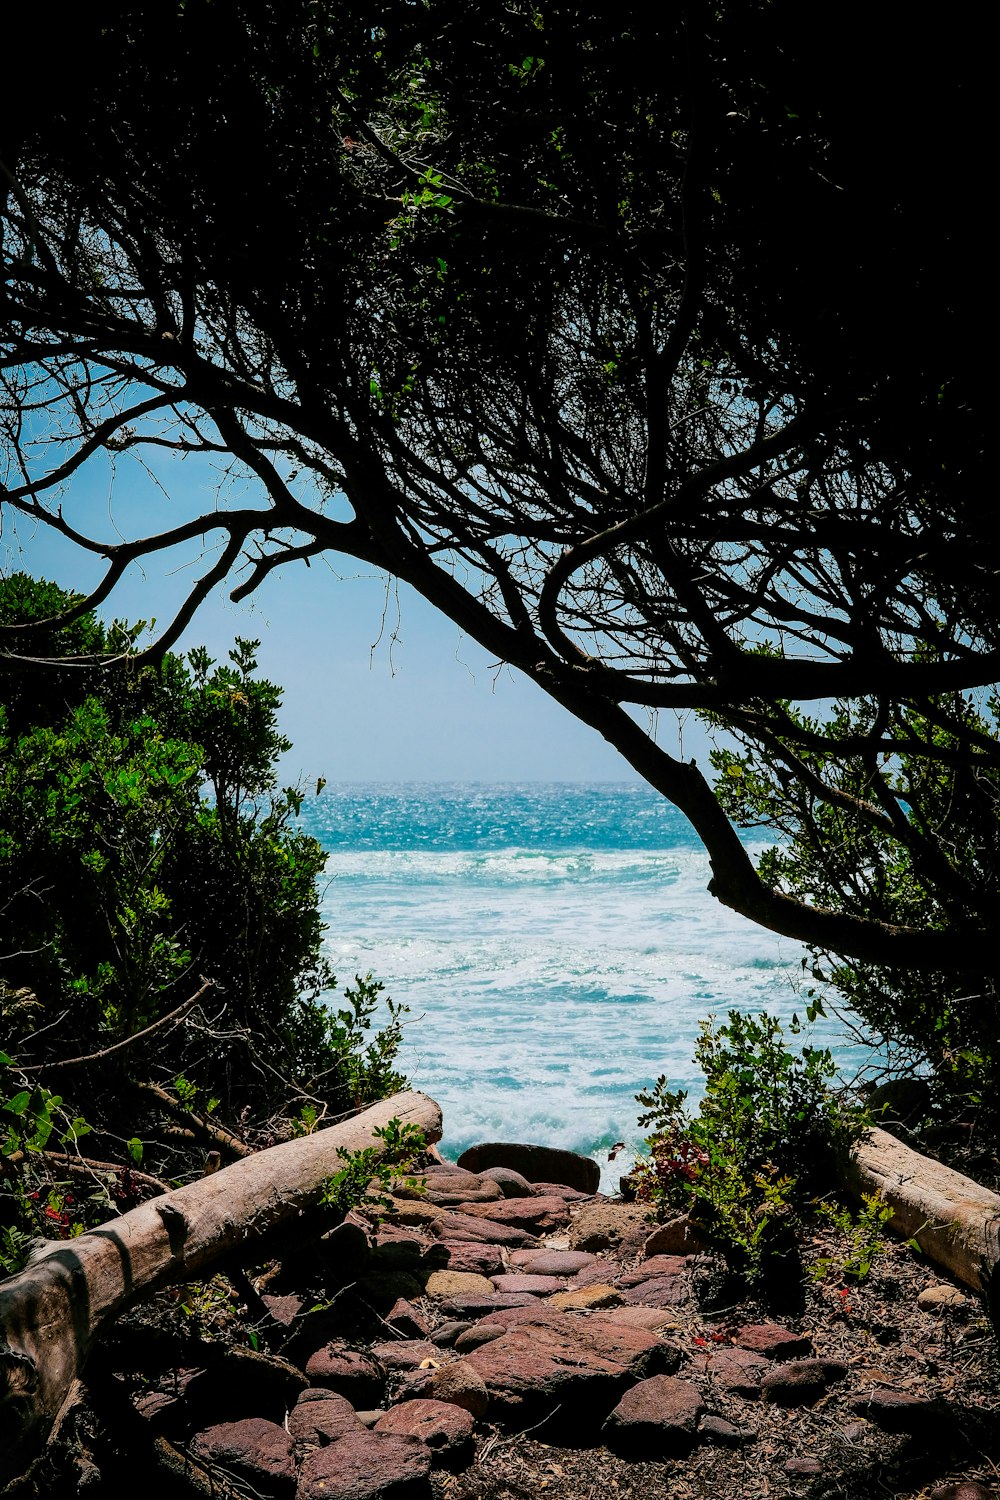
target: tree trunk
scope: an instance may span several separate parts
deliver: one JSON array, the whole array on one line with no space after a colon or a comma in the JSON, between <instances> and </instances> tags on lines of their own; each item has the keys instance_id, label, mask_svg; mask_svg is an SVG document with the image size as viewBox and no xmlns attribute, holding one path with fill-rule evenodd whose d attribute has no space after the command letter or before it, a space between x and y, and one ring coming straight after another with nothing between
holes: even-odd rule
<instances>
[{"instance_id":1,"label":"tree trunk","mask_svg":"<svg viewBox=\"0 0 1000 1500\"><path fill-rule=\"evenodd\" d=\"M846 1176L847 1186L856 1194L879 1192L894 1212L889 1226L903 1236L914 1239L929 1257L975 1291L981 1290L1000 1257L1000 1196L959 1173L919 1153L882 1129L875 1128L855 1147Z\"/></svg>"},{"instance_id":2,"label":"tree trunk","mask_svg":"<svg viewBox=\"0 0 1000 1500\"><path fill-rule=\"evenodd\" d=\"M198 1277L226 1254L295 1218L318 1199L324 1180L337 1170L341 1153L374 1145L372 1130L395 1117L418 1125L430 1142L441 1138L441 1110L427 1095L410 1092L396 1095L339 1124L255 1154L198 1181L154 1199L70 1241L50 1243L23 1271L0 1286L0 1480L21 1470L32 1450L42 1445L101 1331L132 1304L165 1285Z\"/></svg>"}]
</instances>

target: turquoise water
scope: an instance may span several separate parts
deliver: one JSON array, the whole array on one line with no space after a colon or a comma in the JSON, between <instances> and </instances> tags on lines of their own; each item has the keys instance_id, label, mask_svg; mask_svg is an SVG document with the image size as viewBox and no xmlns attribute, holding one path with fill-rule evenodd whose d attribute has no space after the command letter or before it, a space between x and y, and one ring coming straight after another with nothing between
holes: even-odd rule
<instances>
[{"instance_id":1,"label":"turquoise water","mask_svg":"<svg viewBox=\"0 0 1000 1500\"><path fill-rule=\"evenodd\" d=\"M691 1058L700 1018L765 1008L786 1018L803 1011L801 947L738 918L707 895L708 861L684 818L644 784L363 784L332 785L303 810L303 824L329 851L323 900L328 950L341 983L369 970L412 1010L402 1059L406 1073L443 1104L448 1154L485 1137L532 1140L582 1150L603 1159L614 1142L636 1143L634 1093L665 1072L672 1086L698 1092L700 1075ZM809 1040L831 1046L848 1070L864 1061L833 1020L814 1027Z\"/></svg>"}]
</instances>

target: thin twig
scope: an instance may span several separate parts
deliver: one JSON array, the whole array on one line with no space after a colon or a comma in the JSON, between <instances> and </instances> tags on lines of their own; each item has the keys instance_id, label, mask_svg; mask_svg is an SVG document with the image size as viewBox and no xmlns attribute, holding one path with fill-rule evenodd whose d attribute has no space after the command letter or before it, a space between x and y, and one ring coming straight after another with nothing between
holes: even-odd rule
<instances>
[{"instance_id":1,"label":"thin twig","mask_svg":"<svg viewBox=\"0 0 1000 1500\"><path fill-rule=\"evenodd\" d=\"M209 988L213 987L215 981L204 980L196 993L170 1013L130 1036L100 1051L64 1060L57 1059L29 1065L18 1065L18 1071L27 1074L57 1069L61 1070L103 1060L172 1023L179 1021L196 1003Z\"/></svg>"}]
</instances>

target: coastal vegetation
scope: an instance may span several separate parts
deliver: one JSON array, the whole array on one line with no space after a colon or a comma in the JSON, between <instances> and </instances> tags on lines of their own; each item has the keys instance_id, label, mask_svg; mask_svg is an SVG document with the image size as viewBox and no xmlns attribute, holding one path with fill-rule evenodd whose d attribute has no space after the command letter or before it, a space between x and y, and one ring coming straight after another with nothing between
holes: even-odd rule
<instances>
[{"instance_id":1,"label":"coastal vegetation","mask_svg":"<svg viewBox=\"0 0 1000 1500\"><path fill-rule=\"evenodd\" d=\"M276 757L289 746L276 727L281 690L257 676L253 642L238 641L227 664L216 664L201 650L138 667L135 648L140 626L103 625L89 611L58 631L43 622L76 602L56 587L17 574L0 582L0 620L24 627L23 650L0 684L0 1040L3 1194L0 1198L4 1268L15 1270L36 1233L65 1238L201 1167L206 1148L229 1161L289 1131L307 1132L396 1091L404 1082L394 1066L404 1009L388 1001L386 1025L372 1030L382 987L367 975L330 1000L337 983L322 955L321 894L322 848L295 825L303 793L277 785Z\"/></svg>"}]
</instances>

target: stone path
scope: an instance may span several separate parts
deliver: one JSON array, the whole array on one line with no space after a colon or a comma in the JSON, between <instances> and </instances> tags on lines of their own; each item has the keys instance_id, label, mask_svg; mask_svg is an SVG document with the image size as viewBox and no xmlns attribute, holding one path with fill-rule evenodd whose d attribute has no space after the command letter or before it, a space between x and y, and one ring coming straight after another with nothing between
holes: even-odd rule
<instances>
[{"instance_id":1,"label":"stone path","mask_svg":"<svg viewBox=\"0 0 1000 1500\"><path fill-rule=\"evenodd\" d=\"M140 1391L134 1401L148 1420L207 1474L244 1492L280 1500L398 1500L451 1492L488 1432L530 1432L532 1444L577 1450L601 1448L627 1464L702 1464L721 1453L742 1453L750 1476L762 1462L773 1479L747 1495L864 1493L831 1487L830 1444L809 1446L809 1432L822 1432L832 1401L845 1439L867 1454L915 1440L949 1443L970 1419L968 1403L896 1359L892 1371L879 1370L870 1333L844 1325L819 1337L802 1319L779 1322L706 1312L705 1278L713 1263L690 1225L652 1226L640 1207L601 1198L583 1161L558 1152L499 1159L495 1148L478 1148L478 1173L440 1162L427 1169L425 1193L396 1198L392 1213L375 1222L356 1212L330 1239L327 1306L308 1306L295 1294L265 1291L263 1331L282 1355L269 1358L258 1386L244 1379L239 1412L222 1376L213 1395L223 1419L199 1426L195 1412L207 1409L204 1378L198 1404L177 1389ZM975 1304L926 1274L916 1315L929 1325L967 1316ZM920 1492L944 1500L981 1500L997 1494L982 1480L951 1481ZM515 1165L559 1173L563 1181L528 1181ZM670 1494L709 1494L676 1481Z\"/></svg>"}]
</instances>

